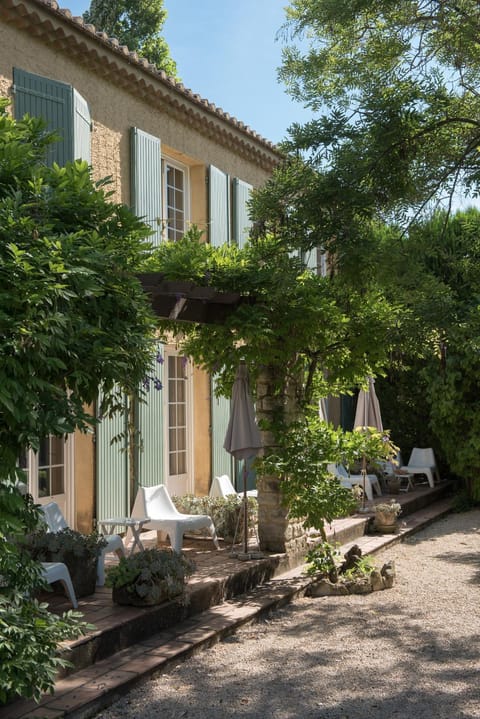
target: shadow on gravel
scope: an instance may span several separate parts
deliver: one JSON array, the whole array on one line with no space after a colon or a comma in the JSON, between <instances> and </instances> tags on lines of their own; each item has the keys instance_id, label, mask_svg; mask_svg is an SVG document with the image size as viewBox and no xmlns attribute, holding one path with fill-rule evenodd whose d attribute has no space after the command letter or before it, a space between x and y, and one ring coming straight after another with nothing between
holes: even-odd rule
<instances>
[{"instance_id":1,"label":"shadow on gravel","mask_svg":"<svg viewBox=\"0 0 480 719\"><path fill-rule=\"evenodd\" d=\"M475 719L480 717L480 692L478 682L479 635L472 635L469 642L445 634L443 626L436 632L422 630L421 621L409 615L408 609L392 603L384 612L379 604L357 605L325 602L312 599L289 605L232 636L159 680L169 688L161 699L149 689L150 683L142 688L142 706L149 708L144 717L215 719L234 717L249 719L387 719ZM138 717L139 704L133 701L130 714L121 709L114 719Z\"/></svg>"}]
</instances>

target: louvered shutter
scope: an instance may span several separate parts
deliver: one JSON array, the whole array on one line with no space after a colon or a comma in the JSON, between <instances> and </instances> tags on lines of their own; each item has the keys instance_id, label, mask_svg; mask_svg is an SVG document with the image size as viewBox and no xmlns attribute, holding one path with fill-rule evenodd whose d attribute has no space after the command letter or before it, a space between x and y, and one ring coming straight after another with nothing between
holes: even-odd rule
<instances>
[{"instance_id":1,"label":"louvered shutter","mask_svg":"<svg viewBox=\"0 0 480 719\"><path fill-rule=\"evenodd\" d=\"M138 470L137 479L140 486L152 486L164 483L164 426L163 417L165 396L164 369L164 363L157 360L164 357L163 345L159 344L157 350L157 358L154 362L151 370L148 374L149 378L149 388L137 406L137 425L139 432L139 441L137 465ZM158 382L163 386L159 387Z\"/></svg>"},{"instance_id":2,"label":"louvered shutter","mask_svg":"<svg viewBox=\"0 0 480 719\"><path fill-rule=\"evenodd\" d=\"M96 474L97 478L96 491L96 510L98 519L113 517L125 517L130 515L129 476L129 457L127 437L127 401L125 396L124 401L124 412L115 414L112 418L108 417L101 418L96 430ZM116 437L120 437L119 441L112 441Z\"/></svg>"},{"instance_id":3,"label":"louvered shutter","mask_svg":"<svg viewBox=\"0 0 480 719\"><path fill-rule=\"evenodd\" d=\"M235 177L233 183L233 239L240 248L243 247L248 238L250 229L252 224L248 210L248 202L253 186Z\"/></svg>"},{"instance_id":4,"label":"louvered shutter","mask_svg":"<svg viewBox=\"0 0 480 719\"><path fill-rule=\"evenodd\" d=\"M209 240L211 245L217 247L230 242L230 184L229 175L220 170L214 166L210 166L209 177Z\"/></svg>"},{"instance_id":5,"label":"louvered shutter","mask_svg":"<svg viewBox=\"0 0 480 719\"><path fill-rule=\"evenodd\" d=\"M217 247L230 242L230 185L229 176L214 166L210 166L209 177L209 238L212 245ZM223 397L216 398L215 393L215 380L212 376L211 381L211 451L212 477L227 473L233 480L232 470L233 466L231 455L224 450L223 446L230 413L230 399Z\"/></svg>"},{"instance_id":6,"label":"louvered shutter","mask_svg":"<svg viewBox=\"0 0 480 719\"><path fill-rule=\"evenodd\" d=\"M16 119L20 119L27 113L34 117L40 117L44 119L48 131L55 131L62 139L49 147L47 158L48 165L56 162L62 166L68 161L74 160L73 97L73 88L69 85L33 74L14 67L13 73L14 85L14 114Z\"/></svg>"},{"instance_id":7,"label":"louvered shutter","mask_svg":"<svg viewBox=\"0 0 480 719\"><path fill-rule=\"evenodd\" d=\"M305 252L304 257L304 261L307 267L312 269L316 274L318 270L317 247Z\"/></svg>"},{"instance_id":8,"label":"louvered shutter","mask_svg":"<svg viewBox=\"0 0 480 719\"><path fill-rule=\"evenodd\" d=\"M223 445L230 415L230 408L231 404L230 399L223 397L215 397L215 390L216 384L214 376L211 379L211 410L212 424L211 439L212 445L211 449L212 473L212 478L216 476L227 474L233 482L234 480L233 466L234 467L232 456L223 448Z\"/></svg>"},{"instance_id":9,"label":"louvered shutter","mask_svg":"<svg viewBox=\"0 0 480 719\"><path fill-rule=\"evenodd\" d=\"M74 159L82 159L91 164L91 117L89 107L87 102L75 89L73 92L74 114Z\"/></svg>"},{"instance_id":10,"label":"louvered shutter","mask_svg":"<svg viewBox=\"0 0 480 719\"><path fill-rule=\"evenodd\" d=\"M162 200L161 171L161 140L137 128L132 128L131 135L131 184L132 208L136 215L143 218L145 222L151 226L153 233L150 238L154 246L159 246L162 240Z\"/></svg>"}]
</instances>

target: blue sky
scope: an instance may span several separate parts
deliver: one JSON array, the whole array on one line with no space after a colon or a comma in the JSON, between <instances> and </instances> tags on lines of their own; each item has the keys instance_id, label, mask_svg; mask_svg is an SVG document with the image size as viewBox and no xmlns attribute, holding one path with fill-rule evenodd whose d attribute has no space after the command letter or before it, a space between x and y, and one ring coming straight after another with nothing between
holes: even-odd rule
<instances>
[{"instance_id":1,"label":"blue sky","mask_svg":"<svg viewBox=\"0 0 480 719\"><path fill-rule=\"evenodd\" d=\"M311 117L311 113L287 96L282 85L277 80L276 73L281 61L281 41L276 41L276 35L285 20L284 6L288 5L287 0L181 0L165 0L168 18L164 28L164 34L184 85L251 127L255 131L272 142L278 142L285 137L288 126L294 122L303 122ZM81 15L90 5L89 0L60 0L61 7L70 9L74 15Z\"/></svg>"}]
</instances>

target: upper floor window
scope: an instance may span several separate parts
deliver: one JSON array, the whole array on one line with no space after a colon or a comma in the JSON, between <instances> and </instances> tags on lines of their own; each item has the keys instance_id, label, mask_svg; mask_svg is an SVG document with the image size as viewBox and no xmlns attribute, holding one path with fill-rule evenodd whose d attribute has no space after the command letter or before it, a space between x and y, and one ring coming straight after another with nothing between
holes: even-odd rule
<instances>
[{"instance_id":1,"label":"upper floor window","mask_svg":"<svg viewBox=\"0 0 480 719\"><path fill-rule=\"evenodd\" d=\"M187 195L187 174L184 169L168 160L164 160L164 203L166 219L166 230L165 235L167 240L176 241L182 237L186 229Z\"/></svg>"}]
</instances>

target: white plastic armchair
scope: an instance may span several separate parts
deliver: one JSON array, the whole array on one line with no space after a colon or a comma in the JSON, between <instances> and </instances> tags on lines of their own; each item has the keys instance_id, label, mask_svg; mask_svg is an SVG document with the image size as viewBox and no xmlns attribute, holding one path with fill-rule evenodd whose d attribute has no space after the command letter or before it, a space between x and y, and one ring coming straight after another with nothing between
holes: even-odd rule
<instances>
[{"instance_id":1,"label":"white plastic armchair","mask_svg":"<svg viewBox=\"0 0 480 719\"><path fill-rule=\"evenodd\" d=\"M401 467L401 469L407 471L413 475L425 475L431 488L435 487L435 479L439 482L440 478L433 450L432 448L413 448L407 465Z\"/></svg>"},{"instance_id":2,"label":"white plastic armchair","mask_svg":"<svg viewBox=\"0 0 480 719\"><path fill-rule=\"evenodd\" d=\"M180 513L173 503L167 489L164 485L157 485L152 487L139 487L131 514L131 518L138 518L149 517L149 521L144 523L143 528L155 530L166 533L169 537L172 549L177 552L181 552L183 543L183 536L185 532L206 528L209 532L217 549L220 549L213 521L209 515L191 515Z\"/></svg>"},{"instance_id":3,"label":"white plastic armchair","mask_svg":"<svg viewBox=\"0 0 480 719\"><path fill-rule=\"evenodd\" d=\"M354 485L358 485L363 488L363 479L362 475L349 475L344 465L329 463L327 467L328 472L338 478L343 486L348 487L353 487ZM376 492L380 497L382 494L380 483L377 476L373 474L365 474L365 492L368 500L373 500L373 488Z\"/></svg>"},{"instance_id":4,"label":"white plastic armchair","mask_svg":"<svg viewBox=\"0 0 480 719\"><path fill-rule=\"evenodd\" d=\"M212 497L216 497L225 498L232 495L235 495L239 497L243 497L243 492L237 492L234 487L228 475L215 476L210 487L209 496ZM258 495L257 490L247 490L247 496L256 498Z\"/></svg>"},{"instance_id":5,"label":"white plastic armchair","mask_svg":"<svg viewBox=\"0 0 480 719\"><path fill-rule=\"evenodd\" d=\"M48 584L52 584L57 581L61 582L64 587L65 591L73 606L76 610L78 608L78 604L69 571L66 565L61 562L41 562L42 571L42 575L44 579Z\"/></svg>"},{"instance_id":6,"label":"white plastic armchair","mask_svg":"<svg viewBox=\"0 0 480 719\"><path fill-rule=\"evenodd\" d=\"M124 545L122 539L119 535L112 534L103 536L107 542L107 546L102 551L98 559L97 568L97 586L103 586L105 582L105 554L115 552L119 557L126 556ZM58 504L52 501L46 504L41 507L48 530L55 533L68 528L68 525Z\"/></svg>"}]
</instances>

